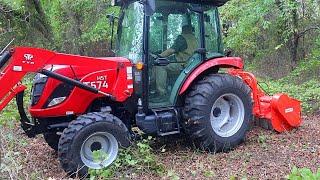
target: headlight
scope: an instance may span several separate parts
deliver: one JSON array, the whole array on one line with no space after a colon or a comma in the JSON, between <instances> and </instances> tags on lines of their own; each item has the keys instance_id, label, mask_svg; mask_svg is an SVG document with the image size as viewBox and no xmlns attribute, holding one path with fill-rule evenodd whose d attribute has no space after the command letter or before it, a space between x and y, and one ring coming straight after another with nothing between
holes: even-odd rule
<instances>
[{"instance_id":1,"label":"headlight","mask_svg":"<svg viewBox=\"0 0 320 180\"><path fill-rule=\"evenodd\" d=\"M67 98L65 97L60 97L52 99L50 103L49 102L48 107L51 107L61 103Z\"/></svg>"}]
</instances>

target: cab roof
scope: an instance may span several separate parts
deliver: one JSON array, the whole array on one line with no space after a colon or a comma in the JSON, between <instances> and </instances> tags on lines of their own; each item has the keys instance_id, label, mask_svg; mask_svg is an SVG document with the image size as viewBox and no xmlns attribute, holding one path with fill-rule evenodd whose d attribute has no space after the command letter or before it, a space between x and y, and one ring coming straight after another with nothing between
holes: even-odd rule
<instances>
[{"instance_id":1,"label":"cab roof","mask_svg":"<svg viewBox=\"0 0 320 180\"><path fill-rule=\"evenodd\" d=\"M187 3L202 4L216 6L221 6L225 4L225 3L229 1L230 0L163 0L166 1L183 2ZM131 2L138 1L136 0L114 0L115 5L122 6L120 5L125 4Z\"/></svg>"}]
</instances>

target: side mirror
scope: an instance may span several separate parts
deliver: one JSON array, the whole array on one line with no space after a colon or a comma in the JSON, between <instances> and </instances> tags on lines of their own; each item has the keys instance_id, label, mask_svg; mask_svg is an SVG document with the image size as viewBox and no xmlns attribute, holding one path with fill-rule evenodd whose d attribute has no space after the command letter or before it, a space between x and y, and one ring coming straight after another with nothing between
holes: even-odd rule
<instances>
[{"instance_id":1,"label":"side mirror","mask_svg":"<svg viewBox=\"0 0 320 180\"><path fill-rule=\"evenodd\" d=\"M145 9L145 14L148 16L152 16L154 14L155 10L155 0L146 0Z\"/></svg>"},{"instance_id":2,"label":"side mirror","mask_svg":"<svg viewBox=\"0 0 320 180\"><path fill-rule=\"evenodd\" d=\"M211 20L209 15L205 14L204 13L204 18L205 22L209 23Z\"/></svg>"},{"instance_id":3,"label":"side mirror","mask_svg":"<svg viewBox=\"0 0 320 180\"><path fill-rule=\"evenodd\" d=\"M158 58L154 61L154 65L157 66L166 66L170 64L170 61L166 58Z\"/></svg>"},{"instance_id":4,"label":"side mirror","mask_svg":"<svg viewBox=\"0 0 320 180\"><path fill-rule=\"evenodd\" d=\"M106 14L106 16L111 24L112 23L113 23L115 19L119 19L119 17L118 17L113 14Z\"/></svg>"},{"instance_id":5,"label":"side mirror","mask_svg":"<svg viewBox=\"0 0 320 180\"><path fill-rule=\"evenodd\" d=\"M224 55L227 57L231 57L233 52L231 49L225 49L224 51Z\"/></svg>"},{"instance_id":6,"label":"side mirror","mask_svg":"<svg viewBox=\"0 0 320 180\"><path fill-rule=\"evenodd\" d=\"M113 41L114 31L115 19L119 19L119 17L118 17L113 14L107 14L106 17L108 18L111 28L111 34L110 45L110 49L113 49Z\"/></svg>"}]
</instances>

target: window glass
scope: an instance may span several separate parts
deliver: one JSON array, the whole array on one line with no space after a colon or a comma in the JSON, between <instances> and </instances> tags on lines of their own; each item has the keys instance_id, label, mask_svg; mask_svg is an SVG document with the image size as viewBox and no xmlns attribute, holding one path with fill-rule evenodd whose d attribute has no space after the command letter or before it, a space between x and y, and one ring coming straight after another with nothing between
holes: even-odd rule
<instances>
[{"instance_id":1,"label":"window glass","mask_svg":"<svg viewBox=\"0 0 320 180\"><path fill-rule=\"evenodd\" d=\"M136 63L137 61L141 61L142 57L143 33L143 25L144 13L144 9L142 4L138 2L137 2L130 4L127 8L122 11L122 15L120 17L120 25L118 35L119 33L118 51L116 52L118 56L126 57L127 58L133 61L133 63Z\"/></svg>"},{"instance_id":2,"label":"window glass","mask_svg":"<svg viewBox=\"0 0 320 180\"><path fill-rule=\"evenodd\" d=\"M156 11L150 18L149 45L150 52L149 61L150 92L149 99L149 107L157 107L173 105L172 99L169 99L179 86L174 86L183 69L187 67L190 61L201 58L193 52L200 47L200 27L199 14L189 10L191 4L187 3L164 1L156 1ZM169 61L169 65L159 66L154 63L156 55L161 55Z\"/></svg>"},{"instance_id":3,"label":"window glass","mask_svg":"<svg viewBox=\"0 0 320 180\"><path fill-rule=\"evenodd\" d=\"M222 50L221 34L220 30L219 19L218 15L217 8L213 7L212 8L204 13L204 18L205 24L204 22L205 28L205 42L207 53L207 58L210 58L215 56L219 53L223 53Z\"/></svg>"},{"instance_id":4,"label":"window glass","mask_svg":"<svg viewBox=\"0 0 320 180\"><path fill-rule=\"evenodd\" d=\"M151 15L150 26L150 34L151 34L150 39L149 47L150 51L155 53L158 52L162 51L164 47L162 46L164 45L163 38L164 31L163 27L163 17L161 13L154 13L152 17Z\"/></svg>"}]
</instances>

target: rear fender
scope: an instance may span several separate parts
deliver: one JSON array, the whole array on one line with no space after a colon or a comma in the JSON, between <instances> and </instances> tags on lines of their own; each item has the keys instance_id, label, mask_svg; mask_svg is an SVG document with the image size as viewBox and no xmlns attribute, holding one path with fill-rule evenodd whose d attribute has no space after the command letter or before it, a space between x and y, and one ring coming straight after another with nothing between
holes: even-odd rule
<instances>
[{"instance_id":1,"label":"rear fender","mask_svg":"<svg viewBox=\"0 0 320 180\"><path fill-rule=\"evenodd\" d=\"M183 94L189 87L196 78L200 76L208 70L214 67L224 68L228 68L243 69L244 66L243 61L241 58L237 57L223 57L221 58L217 58L210 60L207 61L199 66L194 70L191 73L184 82L183 86L182 87L179 92L179 95Z\"/></svg>"}]
</instances>

